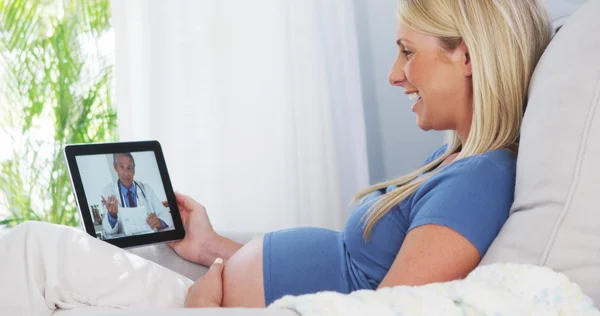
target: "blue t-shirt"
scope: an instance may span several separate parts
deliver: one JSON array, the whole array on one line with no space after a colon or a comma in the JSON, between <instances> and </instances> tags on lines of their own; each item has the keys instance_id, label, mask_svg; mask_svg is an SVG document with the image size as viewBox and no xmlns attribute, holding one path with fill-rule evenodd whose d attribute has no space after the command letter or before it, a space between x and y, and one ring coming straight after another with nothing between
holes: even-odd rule
<instances>
[{"instance_id":1,"label":"blue t-shirt","mask_svg":"<svg viewBox=\"0 0 600 316\"><path fill-rule=\"evenodd\" d=\"M263 279L266 305L285 295L299 295L324 291L334 291L346 293L362 289L375 289L385 277L397 255L408 232L412 229L423 225L432 224L447 226L458 232L472 243L483 256L505 222L513 201L516 166L516 156L506 150L495 150L486 153L458 160L446 166L426 181L411 195L384 215L375 225L367 242L363 239L364 227L363 216L382 194L396 188L391 186L381 191L372 192L352 212L343 233L321 228L308 227L283 230L265 234L263 244ZM442 154L446 150L444 145L427 159L426 163Z\"/></svg>"},{"instance_id":2,"label":"blue t-shirt","mask_svg":"<svg viewBox=\"0 0 600 316\"><path fill-rule=\"evenodd\" d=\"M397 255L407 233L411 230L422 225L433 224L449 227L468 239L477 249L482 258L507 219L514 197L516 158L514 154L508 151L499 149L482 154L461 159L443 167L439 172L426 181L411 195L384 215L374 226L369 240L365 243L363 236L364 223L361 219L366 212L383 194L379 191L373 192L364 199L351 215L344 230L344 243L346 247L346 259L350 273L350 282L354 288L376 288L387 273ZM445 145L427 159L426 164L445 152ZM392 191L397 186L390 186L384 192Z\"/></svg>"}]
</instances>

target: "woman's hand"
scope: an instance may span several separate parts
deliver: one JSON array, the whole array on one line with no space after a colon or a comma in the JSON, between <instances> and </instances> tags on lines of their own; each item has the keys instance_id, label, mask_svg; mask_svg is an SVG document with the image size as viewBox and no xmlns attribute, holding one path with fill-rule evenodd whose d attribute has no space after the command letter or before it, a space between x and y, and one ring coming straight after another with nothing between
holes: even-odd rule
<instances>
[{"instance_id":1,"label":"woman's hand","mask_svg":"<svg viewBox=\"0 0 600 316\"><path fill-rule=\"evenodd\" d=\"M185 301L184 306L189 308L208 307L219 307L222 305L223 293L223 286L222 275L224 268L223 260L221 258L217 258L211 266L206 274L195 282L188 290Z\"/></svg>"},{"instance_id":2,"label":"woman's hand","mask_svg":"<svg viewBox=\"0 0 600 316\"><path fill-rule=\"evenodd\" d=\"M187 260L200 264L207 265L214 261L215 257L211 255L216 245L218 236L213 229L207 214L205 207L186 195L176 193L176 198L181 217L185 230L185 236L183 240L168 243L178 255Z\"/></svg>"}]
</instances>

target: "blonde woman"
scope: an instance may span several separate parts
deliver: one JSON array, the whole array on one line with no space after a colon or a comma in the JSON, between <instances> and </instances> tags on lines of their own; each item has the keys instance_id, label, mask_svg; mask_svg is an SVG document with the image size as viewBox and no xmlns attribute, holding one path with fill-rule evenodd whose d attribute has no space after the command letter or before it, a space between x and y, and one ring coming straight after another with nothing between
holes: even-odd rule
<instances>
[{"instance_id":1,"label":"blonde woman","mask_svg":"<svg viewBox=\"0 0 600 316\"><path fill-rule=\"evenodd\" d=\"M343 232L339 233L317 228L303 228L269 233L243 246L218 236L211 230L203 207L186 197L180 196L189 229L196 233L173 247L183 257L208 265L218 257L227 260L225 266L214 264L209 273L192 287L186 301L189 306L264 306L287 294L296 295L328 290L346 293L361 289L372 289L400 285L419 285L462 278L476 267L507 218L513 199L517 148L529 81L537 62L551 38L551 24L545 8L537 0L505 0L483 1L461 0L402 0L399 5L397 37L398 56L390 71L389 83L402 89L416 102L412 107L418 126L424 130L450 130L450 142L431 155L421 168L403 177L375 185L359 192L356 197L358 202ZM194 250L203 240L209 240L200 252Z\"/></svg>"},{"instance_id":2,"label":"blonde woman","mask_svg":"<svg viewBox=\"0 0 600 316\"><path fill-rule=\"evenodd\" d=\"M184 303L190 307L263 307L286 294L297 295L327 290L348 293L361 289L372 289L401 285L419 285L462 278L476 267L507 218L513 199L519 130L526 102L529 80L537 62L551 38L550 20L543 6L536 0L400 0L397 36L398 56L390 71L389 83L402 89L415 103L412 107L418 126L424 130L449 130L451 134L448 144L435 151L420 168L403 177L378 184L356 193L355 208L343 232L314 228L300 228L268 233L242 246L215 233L203 206L186 196L177 194L177 199L187 233L185 239L170 245L180 256L190 261L211 266L208 273L192 285L189 280L144 261L127 256L124 251L67 229L54 227L53 239L35 232L52 225L30 223L17 228L0 243L0 250L22 247L15 255L39 251L44 263L19 264L24 260L7 260L3 267L0 259L0 274L12 270L27 281L22 288L0 289L0 299L14 304L26 298L29 305L41 300L48 306L76 306L80 304L110 306L170 306ZM53 240L68 242L71 246L62 258L76 258L98 268L93 270L102 281L91 287L74 272L51 259L47 245ZM155 279L160 281L160 287L147 284Z\"/></svg>"}]
</instances>

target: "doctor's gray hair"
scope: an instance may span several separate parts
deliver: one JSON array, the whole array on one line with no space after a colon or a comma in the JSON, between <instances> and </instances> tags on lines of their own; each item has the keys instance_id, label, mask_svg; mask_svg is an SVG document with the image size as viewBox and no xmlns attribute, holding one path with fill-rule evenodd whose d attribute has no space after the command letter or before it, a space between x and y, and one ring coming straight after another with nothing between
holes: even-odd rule
<instances>
[{"instance_id":1,"label":"doctor's gray hair","mask_svg":"<svg viewBox=\"0 0 600 316\"><path fill-rule=\"evenodd\" d=\"M118 155L126 156L126 157L130 158L133 164L133 168L135 169L135 161L131 153L127 152L128 153L117 153L113 154L113 163L116 164L117 164L117 161Z\"/></svg>"}]
</instances>

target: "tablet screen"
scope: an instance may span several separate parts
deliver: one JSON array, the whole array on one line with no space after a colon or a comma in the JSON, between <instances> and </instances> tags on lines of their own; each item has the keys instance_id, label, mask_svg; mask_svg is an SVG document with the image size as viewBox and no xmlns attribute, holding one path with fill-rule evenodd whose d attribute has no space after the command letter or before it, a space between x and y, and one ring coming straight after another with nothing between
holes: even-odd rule
<instances>
[{"instance_id":1,"label":"tablet screen","mask_svg":"<svg viewBox=\"0 0 600 316\"><path fill-rule=\"evenodd\" d=\"M155 154L153 151L142 151L76 156L76 161L89 212L94 226L96 237L105 240L133 236L159 233L175 229L174 223Z\"/></svg>"}]
</instances>

